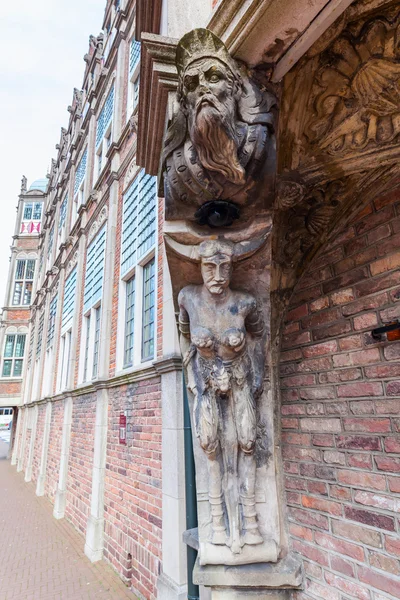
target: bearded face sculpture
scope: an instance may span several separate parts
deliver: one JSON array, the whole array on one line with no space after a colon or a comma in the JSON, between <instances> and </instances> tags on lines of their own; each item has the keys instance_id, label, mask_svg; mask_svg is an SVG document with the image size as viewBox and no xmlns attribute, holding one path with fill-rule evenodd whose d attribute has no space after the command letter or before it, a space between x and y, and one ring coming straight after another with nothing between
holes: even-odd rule
<instances>
[{"instance_id":1,"label":"bearded face sculpture","mask_svg":"<svg viewBox=\"0 0 400 600\"><path fill-rule=\"evenodd\" d=\"M271 182L275 158L274 115L275 96L265 91L261 91L250 78L244 66L240 66L229 54L223 43L210 30L198 29L185 35L178 44L176 61L179 78L178 98L179 106L171 122L164 149L164 176L167 219L187 218L212 227L229 225L250 206L265 208L272 190Z\"/></svg>"}]
</instances>

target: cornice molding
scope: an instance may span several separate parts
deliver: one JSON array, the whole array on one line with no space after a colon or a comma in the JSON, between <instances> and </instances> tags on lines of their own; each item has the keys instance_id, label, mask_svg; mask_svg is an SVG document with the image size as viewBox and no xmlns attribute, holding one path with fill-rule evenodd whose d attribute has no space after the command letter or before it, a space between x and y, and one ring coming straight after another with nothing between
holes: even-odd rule
<instances>
[{"instance_id":1,"label":"cornice molding","mask_svg":"<svg viewBox=\"0 0 400 600\"><path fill-rule=\"evenodd\" d=\"M139 105L137 163L145 168L146 172L152 175L158 174L161 153L166 121L169 92L175 92L178 84L178 77L175 64L176 48L177 40L143 32L142 37L142 54L140 74L141 79Z\"/></svg>"}]
</instances>

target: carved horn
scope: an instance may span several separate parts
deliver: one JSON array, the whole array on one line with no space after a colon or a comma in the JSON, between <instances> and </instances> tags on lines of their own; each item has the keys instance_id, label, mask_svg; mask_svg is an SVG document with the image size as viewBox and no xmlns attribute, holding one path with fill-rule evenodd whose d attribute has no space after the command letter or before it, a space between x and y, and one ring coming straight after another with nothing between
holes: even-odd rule
<instances>
[{"instance_id":1,"label":"carved horn","mask_svg":"<svg viewBox=\"0 0 400 600\"><path fill-rule=\"evenodd\" d=\"M265 243L269 235L269 230L267 233L260 237L252 240L235 243L234 246L233 261L238 262L247 258L248 258L258 251Z\"/></svg>"},{"instance_id":2,"label":"carved horn","mask_svg":"<svg viewBox=\"0 0 400 600\"><path fill-rule=\"evenodd\" d=\"M199 245L187 245L179 243L169 236L165 234L164 239L169 248L179 256L189 261L198 263L200 262Z\"/></svg>"}]
</instances>

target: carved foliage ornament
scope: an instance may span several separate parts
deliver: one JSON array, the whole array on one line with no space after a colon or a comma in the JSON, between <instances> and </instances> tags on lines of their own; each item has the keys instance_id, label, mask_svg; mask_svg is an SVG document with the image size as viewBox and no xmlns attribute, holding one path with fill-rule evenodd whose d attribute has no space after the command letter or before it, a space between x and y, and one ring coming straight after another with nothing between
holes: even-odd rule
<instances>
[{"instance_id":1,"label":"carved foliage ornament","mask_svg":"<svg viewBox=\"0 0 400 600\"><path fill-rule=\"evenodd\" d=\"M163 155L167 218L182 218L182 207L193 204L197 211L195 217L199 222L215 226L231 224L217 215L214 221L210 218L210 203L219 202L219 210L229 214L228 221L238 216L239 209L261 195L266 196L271 189L265 184L267 175L271 175L275 156L274 125L273 107L277 101L272 94L257 86L244 66L237 63L231 56L223 43L210 30L197 29L185 35L178 44L176 62L179 77L178 94L179 107L173 118L168 132ZM229 203L234 206L230 208L221 203Z\"/></svg>"},{"instance_id":2,"label":"carved foliage ornament","mask_svg":"<svg viewBox=\"0 0 400 600\"><path fill-rule=\"evenodd\" d=\"M320 57L320 65L313 91L313 114L306 128L306 136L311 143L332 154L340 154L362 149L370 145L388 143L394 140L400 132L400 15L393 19L389 19L383 16L368 20L357 33L353 33L354 28L348 27Z\"/></svg>"}]
</instances>

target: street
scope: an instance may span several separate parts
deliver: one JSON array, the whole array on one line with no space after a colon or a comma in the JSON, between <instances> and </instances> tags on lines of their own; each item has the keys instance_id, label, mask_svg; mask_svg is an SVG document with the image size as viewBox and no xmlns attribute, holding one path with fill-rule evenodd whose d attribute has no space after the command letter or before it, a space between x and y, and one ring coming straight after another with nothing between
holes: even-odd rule
<instances>
[{"instance_id":1,"label":"street","mask_svg":"<svg viewBox=\"0 0 400 600\"><path fill-rule=\"evenodd\" d=\"M59 521L53 518L52 513L53 507L46 497L36 497L34 483L25 483L23 472L18 473L6 458L9 446L4 440L9 438L10 432L2 430L0 434L0 536L2 542L0 546L0 600L91 600L104 598L106 600L135 600L136 596L127 589L108 564L102 561L92 564L83 553L84 539L65 519Z\"/></svg>"}]
</instances>

